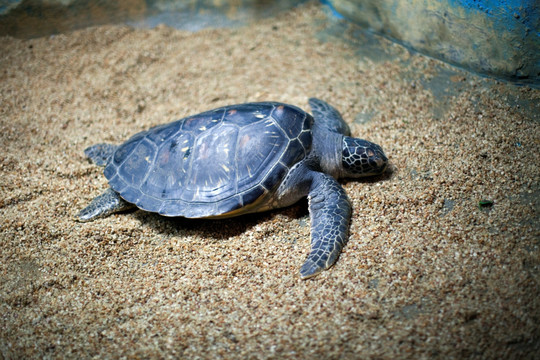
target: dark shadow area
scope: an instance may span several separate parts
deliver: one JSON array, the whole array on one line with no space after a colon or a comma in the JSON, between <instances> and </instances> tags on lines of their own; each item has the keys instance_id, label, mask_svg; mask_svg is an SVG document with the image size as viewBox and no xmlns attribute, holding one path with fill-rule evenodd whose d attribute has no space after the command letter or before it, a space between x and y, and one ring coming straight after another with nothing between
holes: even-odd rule
<instances>
[{"instance_id":1,"label":"dark shadow area","mask_svg":"<svg viewBox=\"0 0 540 360\"><path fill-rule=\"evenodd\" d=\"M181 217L166 217L155 213L151 213L141 210L137 210L126 212L126 216L133 216L143 224L149 226L158 232L175 236L183 236L196 234L203 237L221 241L240 235L251 229L261 222L267 221L279 214L286 216L290 220L297 220L308 215L308 211L307 198L305 198L290 207L257 213L252 213L224 219L192 219Z\"/></svg>"}]
</instances>

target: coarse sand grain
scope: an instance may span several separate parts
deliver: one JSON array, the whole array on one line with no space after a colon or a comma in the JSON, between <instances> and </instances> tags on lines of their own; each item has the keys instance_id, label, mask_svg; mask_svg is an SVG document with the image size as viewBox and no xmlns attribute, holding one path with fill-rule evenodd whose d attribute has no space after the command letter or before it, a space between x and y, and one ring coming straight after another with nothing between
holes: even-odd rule
<instances>
[{"instance_id":1,"label":"coarse sand grain","mask_svg":"<svg viewBox=\"0 0 540 360\"><path fill-rule=\"evenodd\" d=\"M101 26L59 35L28 40L0 37L0 217L0 358L140 358L247 359L449 358L530 359L540 358L540 238L539 223L540 91L483 78L406 50L382 39L363 47L364 34L353 26L327 18L318 3L308 3L290 12L236 29L208 29L193 33L160 26L153 29L134 29L124 26ZM98 142L120 143L140 130L219 106L250 101L282 100L308 110L307 98L316 96L338 107L355 135L382 145L392 164L386 175L363 181L342 181L354 207L349 241L335 267L310 280L302 281L297 273L309 250L309 218L305 201L282 210L217 221L164 218L140 211L117 214L85 224L74 221L72 216L108 186L101 169L84 159L83 148Z\"/></svg>"}]
</instances>

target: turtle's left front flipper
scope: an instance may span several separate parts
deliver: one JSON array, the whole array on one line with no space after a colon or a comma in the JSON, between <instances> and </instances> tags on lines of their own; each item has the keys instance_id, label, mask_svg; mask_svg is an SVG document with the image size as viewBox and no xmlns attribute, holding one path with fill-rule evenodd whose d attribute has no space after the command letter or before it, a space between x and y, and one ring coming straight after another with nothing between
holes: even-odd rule
<instances>
[{"instance_id":1,"label":"turtle's left front flipper","mask_svg":"<svg viewBox=\"0 0 540 360\"><path fill-rule=\"evenodd\" d=\"M325 101L315 98L310 98L309 103L314 117L316 122L323 127L329 131L339 133L350 137L350 129L347 123L343 119L339 111Z\"/></svg>"},{"instance_id":2,"label":"turtle's left front flipper","mask_svg":"<svg viewBox=\"0 0 540 360\"><path fill-rule=\"evenodd\" d=\"M301 276L304 279L311 277L328 268L335 263L348 238L348 232L351 214L351 206L347 196L344 190L338 182L332 177L324 173L314 172L311 187L308 198L309 200L309 208L311 219L311 251L307 259L300 270Z\"/></svg>"}]
</instances>

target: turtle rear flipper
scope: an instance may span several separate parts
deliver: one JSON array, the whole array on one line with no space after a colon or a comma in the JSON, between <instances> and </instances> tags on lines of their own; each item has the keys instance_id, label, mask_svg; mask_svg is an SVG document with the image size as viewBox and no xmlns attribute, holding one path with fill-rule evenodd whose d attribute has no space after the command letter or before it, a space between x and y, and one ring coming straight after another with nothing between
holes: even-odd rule
<instances>
[{"instance_id":1,"label":"turtle rear flipper","mask_svg":"<svg viewBox=\"0 0 540 360\"><path fill-rule=\"evenodd\" d=\"M117 145L102 143L101 144L97 144L89 147L84 150L84 153L88 159L90 159L94 163L99 166L106 166L112 156L118 147Z\"/></svg>"},{"instance_id":2,"label":"turtle rear flipper","mask_svg":"<svg viewBox=\"0 0 540 360\"><path fill-rule=\"evenodd\" d=\"M97 218L104 217L116 212L128 210L134 207L134 205L122 199L118 193L110 188L97 197L85 208L80 211L74 219L81 222L86 222L91 221Z\"/></svg>"}]
</instances>

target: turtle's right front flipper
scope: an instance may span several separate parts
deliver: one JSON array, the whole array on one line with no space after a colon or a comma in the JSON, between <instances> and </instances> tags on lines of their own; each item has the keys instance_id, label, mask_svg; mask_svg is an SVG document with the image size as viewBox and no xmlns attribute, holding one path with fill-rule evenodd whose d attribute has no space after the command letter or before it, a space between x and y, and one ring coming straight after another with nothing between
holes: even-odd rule
<instances>
[{"instance_id":1,"label":"turtle's right front flipper","mask_svg":"<svg viewBox=\"0 0 540 360\"><path fill-rule=\"evenodd\" d=\"M105 217L113 213L130 209L134 207L134 205L125 201L125 200L121 198L119 194L110 188L97 197L85 208L80 211L76 217L75 220L82 222L88 222L101 217Z\"/></svg>"},{"instance_id":2,"label":"turtle's right front flipper","mask_svg":"<svg viewBox=\"0 0 540 360\"><path fill-rule=\"evenodd\" d=\"M311 277L332 266L336 261L347 241L351 212L351 206L344 190L338 182L332 177L326 174L315 172L313 176L312 185L308 196L309 202L309 208L311 219L311 252L300 270L301 276L304 279Z\"/></svg>"}]
</instances>

